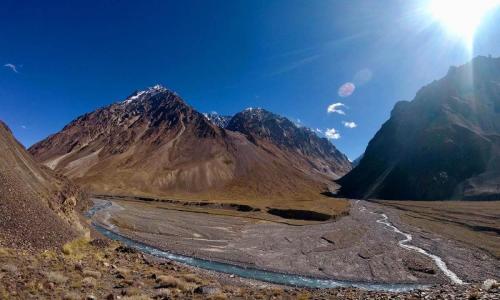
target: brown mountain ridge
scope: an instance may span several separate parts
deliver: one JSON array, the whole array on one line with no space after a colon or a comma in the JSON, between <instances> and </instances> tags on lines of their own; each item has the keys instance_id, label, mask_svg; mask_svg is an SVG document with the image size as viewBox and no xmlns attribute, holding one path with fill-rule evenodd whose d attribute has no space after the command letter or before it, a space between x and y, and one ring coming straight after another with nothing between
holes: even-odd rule
<instances>
[{"instance_id":1,"label":"brown mountain ridge","mask_svg":"<svg viewBox=\"0 0 500 300\"><path fill-rule=\"evenodd\" d=\"M112 104L77 118L59 132L32 146L29 150L38 161L53 169L59 171L98 194L150 195L191 199L294 199L307 199L317 197L332 185L332 181L350 171L351 165L346 156L341 153L328 141L320 138L307 129L298 127L288 120L262 109L248 109L234 116L224 128L218 126L188 105L176 94L159 85L134 93L122 102Z\"/></svg>"}]
</instances>

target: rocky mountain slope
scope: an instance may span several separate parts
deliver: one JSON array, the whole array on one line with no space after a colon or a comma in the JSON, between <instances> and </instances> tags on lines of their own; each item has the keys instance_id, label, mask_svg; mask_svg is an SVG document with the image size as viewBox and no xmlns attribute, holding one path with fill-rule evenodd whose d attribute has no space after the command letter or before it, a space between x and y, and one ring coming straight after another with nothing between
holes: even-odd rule
<instances>
[{"instance_id":1,"label":"rocky mountain slope","mask_svg":"<svg viewBox=\"0 0 500 300\"><path fill-rule=\"evenodd\" d=\"M67 175L96 193L113 194L151 195L187 198L250 199L270 198L289 199L301 199L315 197L327 189L332 180L346 173L351 168L348 160L327 141L296 127L283 117L279 122L266 121L260 126L252 125L248 127L238 125L248 116L248 112L240 113L229 122L227 129L214 125L209 119L186 104L180 97L160 85L133 94L122 102L113 104L82 116L70 123L60 132L32 146L29 150L40 162ZM268 118L276 116L261 110L257 113ZM291 138L279 138L278 134L292 134ZM312 141L316 143L308 148L303 145ZM269 135L259 133L260 128ZM281 122L285 127L276 126ZM320 149L312 150L317 145Z\"/></svg>"},{"instance_id":2,"label":"rocky mountain slope","mask_svg":"<svg viewBox=\"0 0 500 300\"><path fill-rule=\"evenodd\" d=\"M226 129L242 133L253 143L272 152L276 146L283 150L306 159L316 172L327 175L334 178L340 174L344 174L351 169L351 165L347 157L333 146L326 138L320 138L308 128L304 127L299 127L286 118L275 114L260 108L249 108L233 116L227 125Z\"/></svg>"},{"instance_id":3,"label":"rocky mountain slope","mask_svg":"<svg viewBox=\"0 0 500 300\"><path fill-rule=\"evenodd\" d=\"M15 139L6 125L0 121L0 245L25 249L55 247L82 233L83 229L79 222L77 212L84 209L88 203L80 190L65 178L38 164Z\"/></svg>"},{"instance_id":4,"label":"rocky mountain slope","mask_svg":"<svg viewBox=\"0 0 500 300\"><path fill-rule=\"evenodd\" d=\"M218 114L218 113L213 112L211 113L206 113L203 115L215 125L222 128L226 128L230 120L231 120L232 116L227 116Z\"/></svg>"},{"instance_id":5,"label":"rocky mountain slope","mask_svg":"<svg viewBox=\"0 0 500 300\"><path fill-rule=\"evenodd\" d=\"M444 78L430 84L419 91L412 102L403 101L396 104L389 119L370 142L360 163L354 170L338 181L342 185L341 194L351 197L364 198L433 200L444 199L500 199L500 58L477 57L471 63L458 67L452 67Z\"/></svg>"}]
</instances>

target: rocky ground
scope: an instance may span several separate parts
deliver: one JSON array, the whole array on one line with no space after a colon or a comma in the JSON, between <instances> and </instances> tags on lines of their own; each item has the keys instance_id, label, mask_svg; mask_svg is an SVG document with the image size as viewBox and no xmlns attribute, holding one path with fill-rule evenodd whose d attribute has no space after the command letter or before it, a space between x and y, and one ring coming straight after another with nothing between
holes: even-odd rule
<instances>
[{"instance_id":1,"label":"rocky ground","mask_svg":"<svg viewBox=\"0 0 500 300\"><path fill-rule=\"evenodd\" d=\"M44 251L40 253L28 252L5 248L0 248L0 299L184 299L499 299L500 293L498 284L491 282L480 285L476 284L460 286L440 286L425 290L402 293L370 292L357 289L303 289L273 285L245 280L228 275L210 273L180 265L176 263L147 256L114 242L101 239L88 240L79 239L65 245L59 250Z\"/></svg>"},{"instance_id":2,"label":"rocky ground","mask_svg":"<svg viewBox=\"0 0 500 300\"><path fill-rule=\"evenodd\" d=\"M241 217L230 217L222 215L180 211L164 208L161 203L150 204L122 201L114 201L112 206L95 214L94 220L135 240L139 240L162 249L181 254L273 271L319 277L352 281L371 282L445 284L450 282L433 260L412 250L404 249L397 243L405 237L381 224L377 223L381 212L386 213L391 221L405 232L412 234L413 239L412 243L443 258L451 270L466 282L481 282L488 278L500 278L499 260L481 250L402 223L399 219L397 210L365 201L353 201L349 215L336 221L302 226L296 226Z\"/></svg>"}]
</instances>

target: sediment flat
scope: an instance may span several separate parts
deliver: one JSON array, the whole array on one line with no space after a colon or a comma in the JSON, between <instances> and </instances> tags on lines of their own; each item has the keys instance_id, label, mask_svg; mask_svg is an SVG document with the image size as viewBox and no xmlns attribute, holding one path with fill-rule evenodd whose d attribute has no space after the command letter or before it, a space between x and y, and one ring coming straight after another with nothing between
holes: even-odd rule
<instances>
[{"instance_id":1,"label":"sediment flat","mask_svg":"<svg viewBox=\"0 0 500 300\"><path fill-rule=\"evenodd\" d=\"M413 237L412 244L441 257L449 269L466 282L473 282L500 277L499 260L488 251L402 221L401 210L391 206L370 202L353 200L348 215L335 220L298 225L281 222L274 217L267 220L253 217L245 217L244 213L234 216L221 214L179 210L170 204L120 200L112 200L111 206L96 213L93 220L132 239L175 253L266 270L343 280L385 283L450 283L449 279L432 259L415 251L402 248L398 243L405 238L400 234L377 222L382 213L386 214L391 223Z\"/></svg>"}]
</instances>

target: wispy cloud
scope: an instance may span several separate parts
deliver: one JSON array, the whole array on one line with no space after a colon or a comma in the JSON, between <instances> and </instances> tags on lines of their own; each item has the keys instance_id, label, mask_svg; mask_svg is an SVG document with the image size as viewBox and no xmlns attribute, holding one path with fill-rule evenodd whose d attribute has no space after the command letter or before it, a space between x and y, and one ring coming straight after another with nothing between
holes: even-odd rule
<instances>
[{"instance_id":1,"label":"wispy cloud","mask_svg":"<svg viewBox=\"0 0 500 300\"><path fill-rule=\"evenodd\" d=\"M315 130L317 133L322 134L323 132L321 129L317 128Z\"/></svg>"},{"instance_id":2,"label":"wispy cloud","mask_svg":"<svg viewBox=\"0 0 500 300\"><path fill-rule=\"evenodd\" d=\"M314 44L314 45L306 47L293 49L293 50L286 51L280 54L269 57L272 59L277 59L285 57L291 57L301 55L305 53L322 53L327 54L327 53L336 49L340 46L345 45L349 43L358 39L362 38L371 32L358 32L358 33L340 38L322 42Z\"/></svg>"},{"instance_id":3,"label":"wispy cloud","mask_svg":"<svg viewBox=\"0 0 500 300\"><path fill-rule=\"evenodd\" d=\"M341 136L339 132L336 129L332 128L327 128L325 132L325 136L329 139L333 139L336 140L341 138Z\"/></svg>"},{"instance_id":4,"label":"wispy cloud","mask_svg":"<svg viewBox=\"0 0 500 300\"><path fill-rule=\"evenodd\" d=\"M312 62L319 58L322 55L316 54L315 55L311 55L300 59L289 63L289 64L283 66L277 70L269 74L269 76L273 76L278 75L292 71Z\"/></svg>"},{"instance_id":5,"label":"wispy cloud","mask_svg":"<svg viewBox=\"0 0 500 300\"><path fill-rule=\"evenodd\" d=\"M329 113L337 113L343 115L345 115L346 114L344 110L340 108L344 107L348 107L344 104L339 102L338 103L334 103L328 106L327 111Z\"/></svg>"},{"instance_id":6,"label":"wispy cloud","mask_svg":"<svg viewBox=\"0 0 500 300\"><path fill-rule=\"evenodd\" d=\"M289 62L282 65L273 72L266 75L271 76L280 75L292 71L308 64L324 56L327 56L331 52L336 50L340 46L345 45L368 34L366 33L357 33L352 35L337 39L323 42L307 47L289 50L279 54L271 56L268 58L271 62L282 61L284 60Z\"/></svg>"},{"instance_id":7,"label":"wispy cloud","mask_svg":"<svg viewBox=\"0 0 500 300\"><path fill-rule=\"evenodd\" d=\"M353 129L351 128L356 128L357 126L357 124L353 121L350 122L344 121L342 123L345 127L349 128Z\"/></svg>"},{"instance_id":8,"label":"wispy cloud","mask_svg":"<svg viewBox=\"0 0 500 300\"><path fill-rule=\"evenodd\" d=\"M19 126L23 129L27 129L27 126L23 125Z\"/></svg>"},{"instance_id":9,"label":"wispy cloud","mask_svg":"<svg viewBox=\"0 0 500 300\"><path fill-rule=\"evenodd\" d=\"M8 63L4 65L4 67L9 68L14 72L17 73L19 73L17 69L16 65L9 63Z\"/></svg>"}]
</instances>

